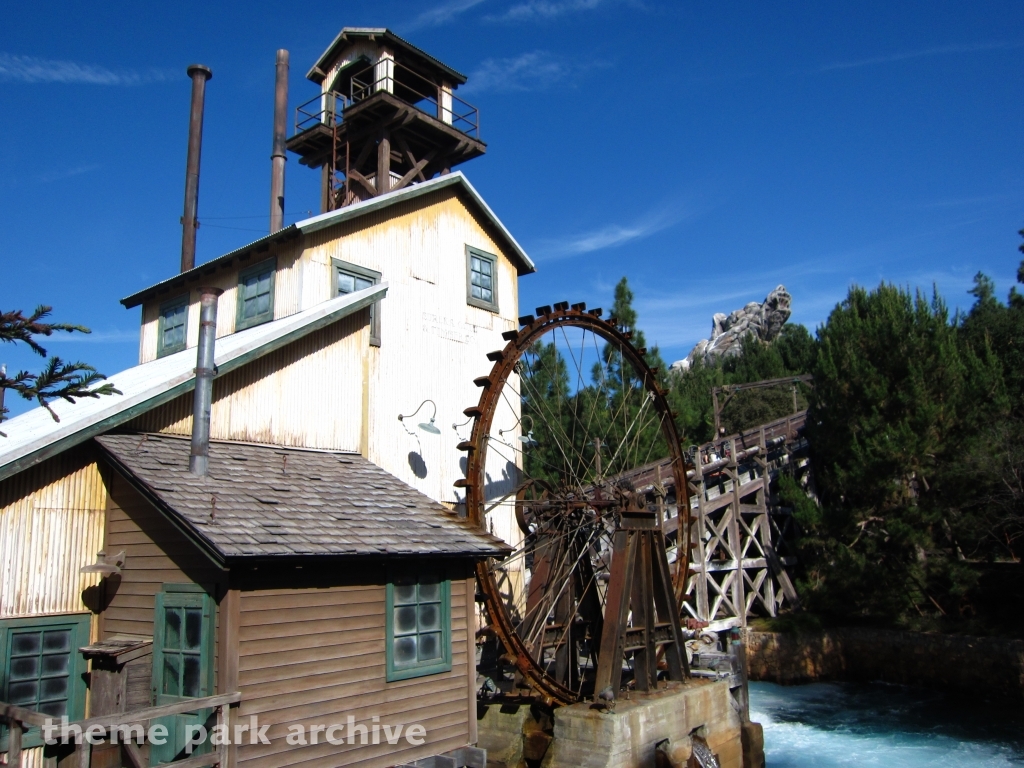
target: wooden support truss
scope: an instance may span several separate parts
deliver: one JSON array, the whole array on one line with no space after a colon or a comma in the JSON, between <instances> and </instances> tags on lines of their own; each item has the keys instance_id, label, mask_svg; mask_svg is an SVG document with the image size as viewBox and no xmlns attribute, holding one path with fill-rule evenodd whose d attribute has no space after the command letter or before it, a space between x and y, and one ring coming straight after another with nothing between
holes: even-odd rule
<instances>
[{"instance_id":1,"label":"wooden support truss","mask_svg":"<svg viewBox=\"0 0 1024 768\"><path fill-rule=\"evenodd\" d=\"M624 653L632 652L634 682L637 690L645 691L657 688L659 657L664 655L669 680L682 680L689 675L683 644L680 621L667 561L664 535L659 528L659 516L637 505L623 513L614 537L606 608L595 685L598 692L608 689L618 691L621 686Z\"/></svg>"},{"instance_id":2,"label":"wooden support truss","mask_svg":"<svg viewBox=\"0 0 1024 768\"><path fill-rule=\"evenodd\" d=\"M794 534L791 513L772 502L771 484L781 471L791 471L799 461L799 454L806 446L798 439L783 438L767 439L765 426L757 431L757 445L744 448L735 437L694 452L695 466L688 479L693 520L691 557L685 609L697 620L708 622L713 630L746 625L748 617L757 615L776 616L784 604L799 605L799 598L785 567L796 562L790 543Z\"/></svg>"}]
</instances>

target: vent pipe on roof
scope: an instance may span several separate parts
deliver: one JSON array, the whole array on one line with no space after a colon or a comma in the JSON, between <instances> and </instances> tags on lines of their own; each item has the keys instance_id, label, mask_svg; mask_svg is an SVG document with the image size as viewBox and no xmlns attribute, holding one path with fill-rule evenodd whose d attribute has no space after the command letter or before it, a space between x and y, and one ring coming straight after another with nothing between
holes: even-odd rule
<instances>
[{"instance_id":1,"label":"vent pipe on roof","mask_svg":"<svg viewBox=\"0 0 1024 768\"><path fill-rule=\"evenodd\" d=\"M197 355L196 378L193 405L193 418L189 469L192 474L203 477L208 474L208 467L213 381L216 371L214 354L216 333L218 298L223 292L220 288L206 287L200 289L200 322Z\"/></svg>"},{"instance_id":2,"label":"vent pipe on roof","mask_svg":"<svg viewBox=\"0 0 1024 768\"><path fill-rule=\"evenodd\" d=\"M274 121L273 130L270 222L270 234L276 232L284 228L285 172L286 155L285 151L288 91L289 54L287 50L281 49L277 51Z\"/></svg>"},{"instance_id":3,"label":"vent pipe on roof","mask_svg":"<svg viewBox=\"0 0 1024 768\"><path fill-rule=\"evenodd\" d=\"M194 64L187 67L187 72L192 81L192 90L187 159L184 212L182 218L183 232L181 254L181 272L190 270L195 266L196 232L198 225L198 193L206 82L212 78L212 71L204 65Z\"/></svg>"}]
</instances>

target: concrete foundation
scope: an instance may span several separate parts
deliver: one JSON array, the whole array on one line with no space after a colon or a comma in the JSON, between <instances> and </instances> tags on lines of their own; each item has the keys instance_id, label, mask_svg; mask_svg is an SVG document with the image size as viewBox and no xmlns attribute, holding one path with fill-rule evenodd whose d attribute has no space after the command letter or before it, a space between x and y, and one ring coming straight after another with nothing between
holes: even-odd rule
<instances>
[{"instance_id":1,"label":"concrete foundation","mask_svg":"<svg viewBox=\"0 0 1024 768\"><path fill-rule=\"evenodd\" d=\"M489 760L502 763L508 768L527 766L540 758L540 768L654 768L656 763L685 766L691 754L691 736L701 736L717 756L722 768L756 767L763 765L763 748L759 742L760 728L748 724L746 733L730 694L728 682L693 679L683 684L670 682L666 688L650 693L632 693L616 702L612 711L597 709L587 702L559 708L554 711L553 738L542 757L523 753L524 734L529 735L538 725L526 705L518 708L492 705L478 722L479 746L487 748ZM660 745L662 755L655 758Z\"/></svg>"}]
</instances>

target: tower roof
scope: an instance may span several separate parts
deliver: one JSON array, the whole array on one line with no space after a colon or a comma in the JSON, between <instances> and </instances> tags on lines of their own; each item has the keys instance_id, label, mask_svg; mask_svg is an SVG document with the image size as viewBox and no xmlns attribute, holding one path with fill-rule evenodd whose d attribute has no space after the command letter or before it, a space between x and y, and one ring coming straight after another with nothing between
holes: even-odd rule
<instances>
[{"instance_id":1,"label":"tower roof","mask_svg":"<svg viewBox=\"0 0 1024 768\"><path fill-rule=\"evenodd\" d=\"M347 44L356 39L374 40L378 39L390 46L403 52L422 66L442 73L456 85L466 84L466 76L454 69L385 28L344 27L307 74L306 78L320 85L326 76L332 62Z\"/></svg>"}]
</instances>

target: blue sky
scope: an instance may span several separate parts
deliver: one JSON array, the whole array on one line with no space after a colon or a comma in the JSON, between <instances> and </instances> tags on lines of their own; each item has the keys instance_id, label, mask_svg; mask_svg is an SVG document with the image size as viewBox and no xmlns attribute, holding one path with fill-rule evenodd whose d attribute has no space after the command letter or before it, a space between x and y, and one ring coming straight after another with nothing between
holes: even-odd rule
<instances>
[{"instance_id":1,"label":"blue sky","mask_svg":"<svg viewBox=\"0 0 1024 768\"><path fill-rule=\"evenodd\" d=\"M815 328L854 283L873 286L884 280L929 290L934 282L952 306L969 306L972 276L981 269L995 279L1001 296L1013 285L1024 212L1024 2L703 3L662 0L467 0L347 2L316 6L279 3L23 3L5 9L0 31L0 305L5 309L53 304L57 318L91 326L93 336L49 344L50 351L114 373L136 362L139 310L123 310L117 300L177 271L190 88L184 67L195 61L210 65L202 164L198 261L206 261L266 233L275 50L291 50L290 107L316 93L304 74L342 26L387 26L470 77L458 94L479 107L488 154L461 167L540 266L519 284L523 310L563 299L608 307L614 282L626 274L636 293L641 326L672 361L709 333L711 314L737 308L784 283L794 296L794 320ZM287 222L318 212L318 175L291 159L287 167ZM42 361L6 346L0 362L37 368Z\"/></svg>"}]
</instances>

